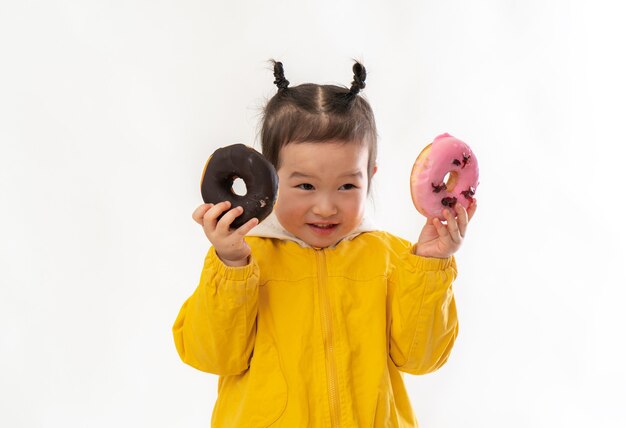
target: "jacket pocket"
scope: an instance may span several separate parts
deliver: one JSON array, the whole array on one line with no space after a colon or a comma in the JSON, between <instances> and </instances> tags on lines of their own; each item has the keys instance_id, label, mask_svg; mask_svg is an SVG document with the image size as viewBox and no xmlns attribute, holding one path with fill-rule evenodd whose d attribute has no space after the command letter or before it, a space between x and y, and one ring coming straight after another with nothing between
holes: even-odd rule
<instances>
[{"instance_id":1,"label":"jacket pocket","mask_svg":"<svg viewBox=\"0 0 626 428\"><path fill-rule=\"evenodd\" d=\"M274 423L284 412L287 402L287 386L278 353L273 343L261 344L258 340L247 371L239 375L221 377L218 389L218 396L212 418L212 426L222 428L236 427L265 428Z\"/></svg>"}]
</instances>

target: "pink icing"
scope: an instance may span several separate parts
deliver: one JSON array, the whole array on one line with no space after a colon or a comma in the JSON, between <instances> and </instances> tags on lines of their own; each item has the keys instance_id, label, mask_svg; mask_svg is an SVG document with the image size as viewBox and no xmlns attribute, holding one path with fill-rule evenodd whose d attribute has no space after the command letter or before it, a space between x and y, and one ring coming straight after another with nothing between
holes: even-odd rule
<instances>
[{"instance_id":1,"label":"pink icing","mask_svg":"<svg viewBox=\"0 0 626 428\"><path fill-rule=\"evenodd\" d=\"M428 217L436 217L443 220L443 210L447 206L454 213L453 205L455 201L467 209L479 183L479 172L477 160L469 146L462 141L446 133L445 133L436 137L430 146L426 147L416 160L412 169L410 184L413 203L418 211ZM447 181L449 189L443 186L445 177L450 172L450 177Z\"/></svg>"}]
</instances>

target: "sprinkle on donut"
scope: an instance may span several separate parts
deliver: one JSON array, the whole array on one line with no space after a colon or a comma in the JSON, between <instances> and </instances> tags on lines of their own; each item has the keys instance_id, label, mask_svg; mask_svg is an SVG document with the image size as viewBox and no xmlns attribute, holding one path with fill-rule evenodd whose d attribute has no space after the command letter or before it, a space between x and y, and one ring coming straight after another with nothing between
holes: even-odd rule
<instances>
[{"instance_id":1,"label":"sprinkle on donut","mask_svg":"<svg viewBox=\"0 0 626 428\"><path fill-rule=\"evenodd\" d=\"M463 157L462 168L465 168L468 163L469 163L471 157L472 156L465 153L463 153Z\"/></svg>"},{"instance_id":2,"label":"sprinkle on donut","mask_svg":"<svg viewBox=\"0 0 626 428\"><path fill-rule=\"evenodd\" d=\"M441 200L442 205L448 207L453 207L457 202L457 198L455 197L446 197Z\"/></svg>"},{"instance_id":3,"label":"sprinkle on donut","mask_svg":"<svg viewBox=\"0 0 626 428\"><path fill-rule=\"evenodd\" d=\"M431 184L433 188L433 192L438 193L442 191L442 190L446 190L447 188L446 184L444 183L437 185L436 185L433 183L431 183Z\"/></svg>"},{"instance_id":4,"label":"sprinkle on donut","mask_svg":"<svg viewBox=\"0 0 626 428\"><path fill-rule=\"evenodd\" d=\"M472 198L475 194L475 190L471 185L469 189L462 192L461 193L464 197L470 200L474 199Z\"/></svg>"}]
</instances>

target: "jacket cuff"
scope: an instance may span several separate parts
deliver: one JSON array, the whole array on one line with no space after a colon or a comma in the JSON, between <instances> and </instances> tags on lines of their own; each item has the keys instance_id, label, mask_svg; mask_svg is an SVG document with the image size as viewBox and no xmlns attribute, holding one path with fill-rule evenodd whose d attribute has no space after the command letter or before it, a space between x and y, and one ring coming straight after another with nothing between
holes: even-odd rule
<instances>
[{"instance_id":1,"label":"jacket cuff","mask_svg":"<svg viewBox=\"0 0 626 428\"><path fill-rule=\"evenodd\" d=\"M244 280L252 276L256 267L256 262L250 254L249 258L249 262L246 266L235 267L226 265L218 256L214 247L211 247L205 259L204 266L204 270L209 269L215 271L219 277L229 280L238 281Z\"/></svg>"},{"instance_id":2,"label":"jacket cuff","mask_svg":"<svg viewBox=\"0 0 626 428\"><path fill-rule=\"evenodd\" d=\"M450 267L456 268L456 264L454 256L451 256L447 258L440 258L428 257L420 256L415 254L415 244L411 248L411 254L410 258L412 262L414 267L424 271L429 271L444 270Z\"/></svg>"}]
</instances>

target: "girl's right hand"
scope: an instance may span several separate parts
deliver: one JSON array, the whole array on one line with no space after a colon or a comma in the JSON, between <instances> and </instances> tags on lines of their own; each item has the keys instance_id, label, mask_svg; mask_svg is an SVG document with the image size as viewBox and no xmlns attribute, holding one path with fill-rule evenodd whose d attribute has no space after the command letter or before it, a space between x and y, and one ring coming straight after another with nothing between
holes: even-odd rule
<instances>
[{"instance_id":1,"label":"girl's right hand","mask_svg":"<svg viewBox=\"0 0 626 428\"><path fill-rule=\"evenodd\" d=\"M242 207L237 207L230 209L231 203L227 201L216 204L205 204L201 205L193 212L192 216L195 221L203 227L205 234L214 247L219 258L228 266L244 266L248 264L248 258L251 253L251 249L245 241L244 236L254 227L258 224L258 219L254 218L250 220L240 227L234 230L230 228L231 223L240 215L244 212ZM219 216L228 210L221 219L217 220Z\"/></svg>"}]
</instances>

